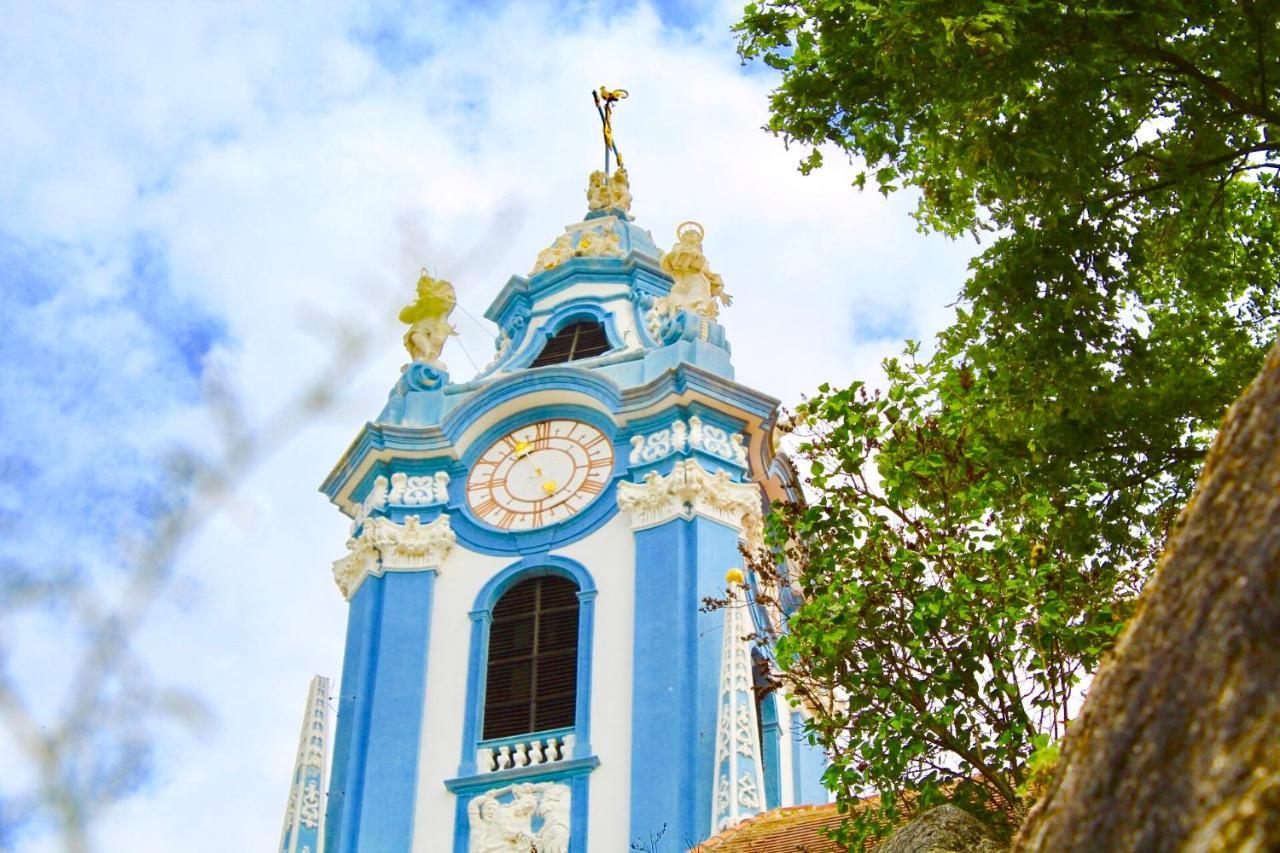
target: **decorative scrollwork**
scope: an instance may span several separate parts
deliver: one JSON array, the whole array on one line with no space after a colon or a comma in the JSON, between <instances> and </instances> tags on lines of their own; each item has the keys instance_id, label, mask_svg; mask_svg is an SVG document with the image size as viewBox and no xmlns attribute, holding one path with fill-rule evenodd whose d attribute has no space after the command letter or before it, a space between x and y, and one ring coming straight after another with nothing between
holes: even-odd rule
<instances>
[{"instance_id":1,"label":"decorative scrollwork","mask_svg":"<svg viewBox=\"0 0 1280 853\"><path fill-rule=\"evenodd\" d=\"M746 449L742 436L736 433L731 434L726 430L713 424L705 423L697 415L689 417L688 422L676 421L669 426L641 436L632 436L632 449L629 458L631 465L647 464L689 449L701 450L742 467L747 467Z\"/></svg>"}]
</instances>

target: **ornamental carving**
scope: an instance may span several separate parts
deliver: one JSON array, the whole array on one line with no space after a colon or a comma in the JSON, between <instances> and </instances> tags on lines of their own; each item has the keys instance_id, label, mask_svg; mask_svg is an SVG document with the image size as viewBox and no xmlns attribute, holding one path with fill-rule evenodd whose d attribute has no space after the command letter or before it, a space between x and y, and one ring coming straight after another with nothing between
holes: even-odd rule
<instances>
[{"instance_id":1,"label":"ornamental carving","mask_svg":"<svg viewBox=\"0 0 1280 853\"><path fill-rule=\"evenodd\" d=\"M456 541L447 515L443 514L424 526L417 515L406 516L404 524L397 524L382 516L366 521L360 535L347 541L348 554L333 563L334 580L343 595L349 601L367 576L380 576L386 571L417 571L440 568L448 557Z\"/></svg>"},{"instance_id":2,"label":"ornamental carving","mask_svg":"<svg viewBox=\"0 0 1280 853\"><path fill-rule=\"evenodd\" d=\"M737 581L730 580L729 601L724 612L714 764L714 789L711 831L717 832L761 811L761 792L763 788L763 764L758 733L757 709L751 677L753 624L748 611L748 589L737 572Z\"/></svg>"},{"instance_id":3,"label":"ornamental carving","mask_svg":"<svg viewBox=\"0 0 1280 853\"><path fill-rule=\"evenodd\" d=\"M629 458L632 465L655 462L675 453L684 451L687 446L688 429L684 421L676 421L669 426L643 436L633 436L631 441L633 448Z\"/></svg>"},{"instance_id":4,"label":"ornamental carving","mask_svg":"<svg viewBox=\"0 0 1280 853\"><path fill-rule=\"evenodd\" d=\"M313 779L308 781L303 791L301 807L299 811L299 819L302 825L309 829L314 829L319 825L320 817L320 803L321 799L317 781Z\"/></svg>"},{"instance_id":5,"label":"ornamental carving","mask_svg":"<svg viewBox=\"0 0 1280 853\"><path fill-rule=\"evenodd\" d=\"M689 449L701 450L742 467L747 468L747 454L742 434L732 433L712 424L706 424L696 415L689 418L688 423L676 421L667 427L645 435L631 437L632 450L628 459L632 465L647 464Z\"/></svg>"},{"instance_id":6,"label":"ornamental carving","mask_svg":"<svg viewBox=\"0 0 1280 853\"><path fill-rule=\"evenodd\" d=\"M399 471L391 475L390 482L383 476L376 477L368 494L354 514L351 529L353 535L376 513L385 509L388 505L403 506L427 506L447 503L450 477L446 471L438 471L429 475L411 476Z\"/></svg>"},{"instance_id":7,"label":"ornamental carving","mask_svg":"<svg viewBox=\"0 0 1280 853\"><path fill-rule=\"evenodd\" d=\"M353 536L363 523L375 512L384 508L387 504L388 482L386 477L377 476L370 491L353 516L350 532Z\"/></svg>"},{"instance_id":8,"label":"ornamental carving","mask_svg":"<svg viewBox=\"0 0 1280 853\"><path fill-rule=\"evenodd\" d=\"M448 499L447 489L450 479L449 474L443 470L430 475L410 476L398 471L392 475L386 502L391 504L405 506L423 506L446 503Z\"/></svg>"},{"instance_id":9,"label":"ornamental carving","mask_svg":"<svg viewBox=\"0 0 1280 853\"><path fill-rule=\"evenodd\" d=\"M664 476L650 471L640 483L619 482L618 487L618 502L620 509L631 516L633 528L638 529L663 523L677 517L690 518L701 515L739 529L750 544L760 539L762 520L760 489L754 484L733 482L726 471L708 472L692 458L676 462L670 474Z\"/></svg>"},{"instance_id":10,"label":"ornamental carving","mask_svg":"<svg viewBox=\"0 0 1280 853\"><path fill-rule=\"evenodd\" d=\"M441 566L457 540L445 514L424 526L417 515L406 516L402 525L380 517L368 522L362 537L379 550L384 570L420 570Z\"/></svg>"},{"instance_id":11,"label":"ornamental carving","mask_svg":"<svg viewBox=\"0 0 1280 853\"><path fill-rule=\"evenodd\" d=\"M577 231L568 231L557 238L551 245L540 252L529 274L531 276L556 267L568 260L577 257L620 257L624 255L619 234L610 221L600 225L588 226Z\"/></svg>"},{"instance_id":12,"label":"ornamental carving","mask_svg":"<svg viewBox=\"0 0 1280 853\"><path fill-rule=\"evenodd\" d=\"M478 853L569 853L571 788L563 783L544 782L516 784L490 790L472 797L467 807L470 831L470 852ZM541 822L536 832L534 822Z\"/></svg>"},{"instance_id":13,"label":"ornamental carving","mask_svg":"<svg viewBox=\"0 0 1280 853\"><path fill-rule=\"evenodd\" d=\"M343 596L349 600L365 577L382 573L378 549L359 539L352 539L347 542L348 554L334 562L332 569L335 582Z\"/></svg>"},{"instance_id":14,"label":"ornamental carving","mask_svg":"<svg viewBox=\"0 0 1280 853\"><path fill-rule=\"evenodd\" d=\"M495 340L495 351L493 356L483 370L487 372L497 366L506 356L510 351L512 343L512 338L504 329Z\"/></svg>"}]
</instances>

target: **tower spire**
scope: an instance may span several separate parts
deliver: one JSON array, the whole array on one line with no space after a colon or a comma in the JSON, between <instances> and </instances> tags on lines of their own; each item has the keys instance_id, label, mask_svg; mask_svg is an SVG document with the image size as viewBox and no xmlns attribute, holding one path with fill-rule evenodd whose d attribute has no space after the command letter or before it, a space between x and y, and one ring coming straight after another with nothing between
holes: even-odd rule
<instances>
[{"instance_id":1,"label":"tower spire","mask_svg":"<svg viewBox=\"0 0 1280 853\"><path fill-rule=\"evenodd\" d=\"M723 609L725 616L722 645L713 790L711 834L715 833L763 810L764 789L760 746L757 734L759 730L752 675L751 641L745 638L751 633L747 591L743 572L735 567L726 574L730 602Z\"/></svg>"},{"instance_id":2,"label":"tower spire","mask_svg":"<svg viewBox=\"0 0 1280 853\"><path fill-rule=\"evenodd\" d=\"M329 679L317 675L311 680L300 733L298 750L294 768L279 849L279 853L320 853L323 842L323 814L322 799L325 791L328 742L328 705Z\"/></svg>"}]
</instances>

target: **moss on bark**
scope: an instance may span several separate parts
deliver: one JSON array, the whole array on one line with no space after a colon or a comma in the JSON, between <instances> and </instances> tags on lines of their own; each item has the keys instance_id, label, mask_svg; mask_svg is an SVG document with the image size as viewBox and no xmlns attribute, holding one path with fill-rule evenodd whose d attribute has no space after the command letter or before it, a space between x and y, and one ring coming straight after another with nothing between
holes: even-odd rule
<instances>
[{"instance_id":1,"label":"moss on bark","mask_svg":"<svg viewBox=\"0 0 1280 853\"><path fill-rule=\"evenodd\" d=\"M1190 503L1184 510L1135 617L1096 678L1080 715L1069 731L1056 777L1019 832L1014 851L1138 850L1257 851L1280 849L1280 345L1277 341L1259 375L1227 413Z\"/></svg>"}]
</instances>

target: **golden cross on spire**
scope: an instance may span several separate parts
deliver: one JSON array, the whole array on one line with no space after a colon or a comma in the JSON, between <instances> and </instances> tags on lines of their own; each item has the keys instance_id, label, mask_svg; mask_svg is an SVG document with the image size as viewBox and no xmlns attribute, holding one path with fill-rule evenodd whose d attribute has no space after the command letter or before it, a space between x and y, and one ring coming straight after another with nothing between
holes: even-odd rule
<instances>
[{"instance_id":1,"label":"golden cross on spire","mask_svg":"<svg viewBox=\"0 0 1280 853\"><path fill-rule=\"evenodd\" d=\"M629 93L625 89L610 90L601 85L598 92L592 90L592 96L601 119L605 149L605 176L609 174L610 165L609 160L611 151L619 168L623 168L623 160L614 140L612 125L612 111L614 103L628 97Z\"/></svg>"}]
</instances>

